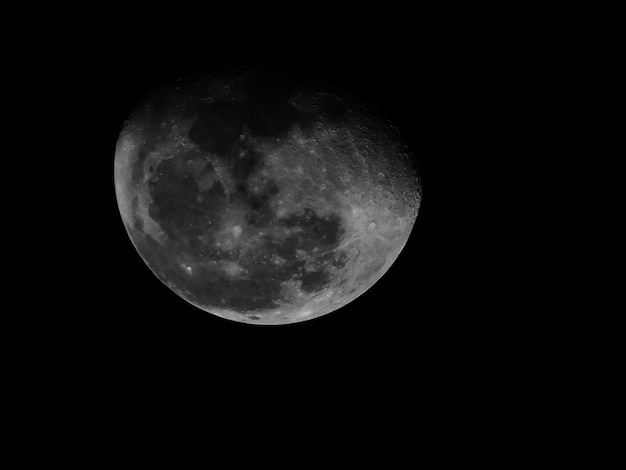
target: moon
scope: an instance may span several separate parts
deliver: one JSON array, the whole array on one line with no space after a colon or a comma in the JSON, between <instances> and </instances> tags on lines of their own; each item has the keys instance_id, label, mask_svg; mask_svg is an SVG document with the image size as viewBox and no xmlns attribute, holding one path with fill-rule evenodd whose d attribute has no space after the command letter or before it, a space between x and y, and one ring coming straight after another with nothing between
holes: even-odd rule
<instances>
[{"instance_id":1,"label":"moon","mask_svg":"<svg viewBox=\"0 0 626 470\"><path fill-rule=\"evenodd\" d=\"M397 128L357 94L328 83L322 84L274 70L257 67L190 77L155 89L128 118L119 134L114 163L114 183L121 219L136 250L155 276L185 301L208 313L239 322L267 325L293 323L313 319L339 309L363 294L385 274L401 253L414 226L421 201L421 183L414 157Z\"/></svg>"}]
</instances>

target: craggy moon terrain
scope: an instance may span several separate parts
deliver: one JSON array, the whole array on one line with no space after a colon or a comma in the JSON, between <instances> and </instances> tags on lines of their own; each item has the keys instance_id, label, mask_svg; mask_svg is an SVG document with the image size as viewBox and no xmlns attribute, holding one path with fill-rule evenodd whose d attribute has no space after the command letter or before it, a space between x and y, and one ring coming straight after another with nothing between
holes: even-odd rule
<instances>
[{"instance_id":1,"label":"craggy moon terrain","mask_svg":"<svg viewBox=\"0 0 626 470\"><path fill-rule=\"evenodd\" d=\"M181 297L204 311L232 320L260 324L281 324L307 320L334 311L360 296L386 272L404 248L417 216L421 198L420 182L413 159L394 125L376 116L360 98L329 85L320 86L256 68L225 74L200 76L156 90L127 120L117 142L114 168L115 188L122 220L137 251L158 278Z\"/></svg>"}]
</instances>

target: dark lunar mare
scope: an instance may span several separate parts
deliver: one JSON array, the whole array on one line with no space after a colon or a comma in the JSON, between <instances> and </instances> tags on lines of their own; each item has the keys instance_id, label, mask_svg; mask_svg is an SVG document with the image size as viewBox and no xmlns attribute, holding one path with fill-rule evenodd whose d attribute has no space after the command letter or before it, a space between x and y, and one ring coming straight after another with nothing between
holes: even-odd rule
<instances>
[{"instance_id":1,"label":"dark lunar mare","mask_svg":"<svg viewBox=\"0 0 626 470\"><path fill-rule=\"evenodd\" d=\"M230 102L218 102L211 105L199 104L197 107L197 114L192 126L189 131L188 136L191 141L195 143L204 151L219 154L230 150L232 146L239 138L243 130L243 126L245 119L242 107L238 103Z\"/></svg>"}]
</instances>

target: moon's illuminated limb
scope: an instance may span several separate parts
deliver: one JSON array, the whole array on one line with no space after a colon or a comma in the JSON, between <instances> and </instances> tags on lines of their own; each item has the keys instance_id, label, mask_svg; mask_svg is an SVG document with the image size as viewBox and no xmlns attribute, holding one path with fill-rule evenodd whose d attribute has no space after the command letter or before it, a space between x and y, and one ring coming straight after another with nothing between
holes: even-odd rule
<instances>
[{"instance_id":1,"label":"moon's illuminated limb","mask_svg":"<svg viewBox=\"0 0 626 470\"><path fill-rule=\"evenodd\" d=\"M114 174L116 194L119 208L124 223L127 227L131 227L133 223L133 216L132 201L135 195L131 182L132 169L131 165L138 146L133 135L129 134L122 134L117 145L114 166Z\"/></svg>"}]
</instances>

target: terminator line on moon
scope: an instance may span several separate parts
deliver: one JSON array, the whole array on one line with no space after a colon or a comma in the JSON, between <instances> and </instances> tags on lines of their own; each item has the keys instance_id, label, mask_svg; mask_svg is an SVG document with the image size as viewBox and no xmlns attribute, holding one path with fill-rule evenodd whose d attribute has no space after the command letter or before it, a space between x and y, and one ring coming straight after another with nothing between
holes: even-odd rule
<instances>
[{"instance_id":1,"label":"terminator line on moon","mask_svg":"<svg viewBox=\"0 0 626 470\"><path fill-rule=\"evenodd\" d=\"M363 100L329 85L323 87L257 68L230 73L198 77L156 90L127 120L117 142L114 170L116 194L122 220L137 251L156 276L183 299L205 311L231 320L259 324L281 324L308 320L339 309L365 292L390 268L406 244L417 215L421 199L420 180L412 158L397 129L371 111Z\"/></svg>"}]
</instances>

